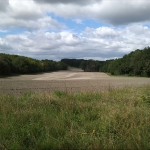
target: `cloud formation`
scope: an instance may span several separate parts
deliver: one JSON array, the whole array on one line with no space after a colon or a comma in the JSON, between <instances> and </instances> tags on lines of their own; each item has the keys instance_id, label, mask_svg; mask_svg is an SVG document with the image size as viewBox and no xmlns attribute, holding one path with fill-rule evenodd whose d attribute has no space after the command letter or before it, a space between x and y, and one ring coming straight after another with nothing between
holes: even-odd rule
<instances>
[{"instance_id":1,"label":"cloud formation","mask_svg":"<svg viewBox=\"0 0 150 150\"><path fill-rule=\"evenodd\" d=\"M117 0L113 1L109 0L103 0L103 2L101 6L100 5L99 13L98 17L109 23L116 24L125 24L137 22L150 21L150 15L149 17L150 11L150 1L146 0Z\"/></svg>"},{"instance_id":2,"label":"cloud formation","mask_svg":"<svg viewBox=\"0 0 150 150\"><path fill-rule=\"evenodd\" d=\"M7 10L6 9L9 4L9 0L1 0L0 3L0 12L3 11Z\"/></svg>"},{"instance_id":3,"label":"cloud formation","mask_svg":"<svg viewBox=\"0 0 150 150\"><path fill-rule=\"evenodd\" d=\"M102 0L35 0L33 1L41 3L54 4L71 4L84 5L88 5L92 3L99 2Z\"/></svg>"},{"instance_id":4,"label":"cloud formation","mask_svg":"<svg viewBox=\"0 0 150 150\"><path fill-rule=\"evenodd\" d=\"M1 21L0 24L0 29L3 30L7 30L17 28L15 29L21 28L19 29L30 30L41 30L56 29L60 29L64 28L64 25L60 23L56 20L49 16L46 16L45 13L40 6L35 3L33 2L35 1L30 0L30 2L25 0L20 1L18 0L9 0L9 4L7 6L7 10L4 11L4 9L0 14ZM6 5L8 3L2 1L1 3Z\"/></svg>"},{"instance_id":5,"label":"cloud formation","mask_svg":"<svg viewBox=\"0 0 150 150\"><path fill-rule=\"evenodd\" d=\"M56 60L69 57L74 58L81 58L106 59L120 57L125 54L137 48L143 48L149 45L150 37L150 28L139 24L140 25L132 25L122 29L121 27L120 29L112 27L100 27L95 29L93 28L88 28L80 34L74 33L67 31L57 32L36 32L32 33L28 32L23 35L10 35L2 39L0 43L0 49L5 51L5 47L13 47L9 51L9 53L14 53L16 50L18 54L22 55L26 55L38 58L43 58L56 59Z\"/></svg>"},{"instance_id":6,"label":"cloud formation","mask_svg":"<svg viewBox=\"0 0 150 150\"><path fill-rule=\"evenodd\" d=\"M17 24L24 24L24 22L29 21L36 21L45 17L48 13L52 13L56 15L57 16L59 16L70 19L79 20L93 19L98 21L101 22L114 25L125 25L130 23L149 22L150 22L150 1L146 0L91 0L75 0L77 1L71 0L32 0L28 1L24 0L18 1L20 0L1 0L0 3L0 17L2 20L0 24L0 27L6 27L10 25L12 28L13 24L17 27ZM23 27L26 25L22 25Z\"/></svg>"},{"instance_id":7,"label":"cloud formation","mask_svg":"<svg viewBox=\"0 0 150 150\"><path fill-rule=\"evenodd\" d=\"M0 3L0 52L17 54L30 56L41 59L43 58L54 59L59 59L68 57L75 58L82 58L105 59L120 57L129 52L138 48L143 48L150 45L150 1L146 0L75 0L29 0L31 1L23 0L1 0ZM99 27L88 24L85 20L98 21ZM75 29L75 26L80 26L84 23L84 28L79 30ZM73 24L70 20L74 22Z\"/></svg>"},{"instance_id":8,"label":"cloud formation","mask_svg":"<svg viewBox=\"0 0 150 150\"><path fill-rule=\"evenodd\" d=\"M87 19L92 18L103 22L108 23L115 25L125 24L137 22L150 21L150 1L146 0L97 0L76 0L78 1L70 0L34 0L35 2L39 2L43 4L44 4L48 11L60 16L68 18L83 18L81 19L89 18Z\"/></svg>"}]
</instances>

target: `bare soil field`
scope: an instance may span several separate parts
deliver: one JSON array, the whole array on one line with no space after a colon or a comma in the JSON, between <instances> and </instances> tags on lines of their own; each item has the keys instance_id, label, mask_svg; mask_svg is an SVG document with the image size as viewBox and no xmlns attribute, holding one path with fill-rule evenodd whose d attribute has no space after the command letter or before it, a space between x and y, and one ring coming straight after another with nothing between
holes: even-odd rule
<instances>
[{"instance_id":1,"label":"bare soil field","mask_svg":"<svg viewBox=\"0 0 150 150\"><path fill-rule=\"evenodd\" d=\"M130 77L114 76L110 76L104 73L94 72L82 72L81 70L77 69L72 69L68 71L61 71L57 72L47 73L32 75L24 75L8 77L4 78L0 78L0 93L8 93L12 94L15 93L15 94L27 92L51 92L56 91L75 92L88 92L86 91L92 92L105 91L110 90L115 88L144 86L146 85L150 85L150 78L136 77Z\"/></svg>"}]
</instances>

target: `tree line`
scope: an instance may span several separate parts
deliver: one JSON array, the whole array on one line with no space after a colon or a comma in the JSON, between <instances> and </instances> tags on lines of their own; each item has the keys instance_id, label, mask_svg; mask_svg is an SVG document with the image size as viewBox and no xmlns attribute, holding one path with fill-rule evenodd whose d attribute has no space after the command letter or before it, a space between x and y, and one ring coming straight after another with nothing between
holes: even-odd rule
<instances>
[{"instance_id":1,"label":"tree line","mask_svg":"<svg viewBox=\"0 0 150 150\"><path fill-rule=\"evenodd\" d=\"M150 47L147 47L141 50L138 49L126 55L122 58L110 60L102 61L93 60L75 59L62 59L62 60L58 62L51 60L38 60L27 57L15 55L4 54L0 54L0 75L22 74L26 74L44 72L49 72L61 70L67 70L68 66L70 66L80 68L87 72L104 72L109 73L113 75L120 75L139 76L143 76L150 77Z\"/></svg>"},{"instance_id":2,"label":"tree line","mask_svg":"<svg viewBox=\"0 0 150 150\"><path fill-rule=\"evenodd\" d=\"M145 76L150 77L150 47L147 47L142 50L137 49L136 51L129 53L131 54L126 55L122 58L118 59L115 60L110 63L107 69L107 71L114 75L124 75L124 74L132 76Z\"/></svg>"},{"instance_id":3,"label":"tree line","mask_svg":"<svg viewBox=\"0 0 150 150\"><path fill-rule=\"evenodd\" d=\"M123 57L123 58L116 59L103 61L92 60L74 59L62 59L61 62L73 67L77 67L89 72L105 72L110 73L113 75L122 75L137 76L141 76L150 77L150 47L147 47L141 50L138 49L124 56Z\"/></svg>"},{"instance_id":4,"label":"tree line","mask_svg":"<svg viewBox=\"0 0 150 150\"><path fill-rule=\"evenodd\" d=\"M65 70L67 69L67 65L62 62L58 62L50 60L38 60L27 57L15 55L4 54L0 54L0 75L4 75L19 74L27 74L43 72L48 72L61 70Z\"/></svg>"}]
</instances>

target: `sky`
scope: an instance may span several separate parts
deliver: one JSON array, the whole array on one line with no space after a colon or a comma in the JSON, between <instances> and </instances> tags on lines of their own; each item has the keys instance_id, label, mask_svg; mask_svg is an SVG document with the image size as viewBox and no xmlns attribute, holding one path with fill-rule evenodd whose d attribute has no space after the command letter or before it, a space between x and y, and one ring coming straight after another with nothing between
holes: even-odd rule
<instances>
[{"instance_id":1,"label":"sky","mask_svg":"<svg viewBox=\"0 0 150 150\"><path fill-rule=\"evenodd\" d=\"M0 0L0 53L14 54L26 56L38 59L44 59L59 60L63 58L68 58L104 60L119 58L137 49L141 49L150 45L150 0Z\"/></svg>"}]
</instances>

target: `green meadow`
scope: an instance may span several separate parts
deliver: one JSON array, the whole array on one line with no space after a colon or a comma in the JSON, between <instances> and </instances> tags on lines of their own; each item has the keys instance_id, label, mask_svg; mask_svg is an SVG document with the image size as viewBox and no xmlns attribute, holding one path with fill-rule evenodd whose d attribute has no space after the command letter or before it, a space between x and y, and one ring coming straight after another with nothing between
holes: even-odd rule
<instances>
[{"instance_id":1,"label":"green meadow","mask_svg":"<svg viewBox=\"0 0 150 150\"><path fill-rule=\"evenodd\" d=\"M150 86L143 86L143 87L116 89L110 89L105 92L87 92L73 93L59 92L59 91L50 93L46 92L40 93L28 93L20 95L12 95L0 94L0 149L23 149L21 150L46 149L150 149Z\"/></svg>"}]
</instances>

